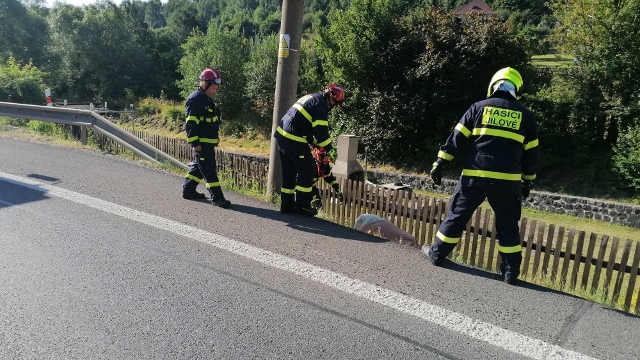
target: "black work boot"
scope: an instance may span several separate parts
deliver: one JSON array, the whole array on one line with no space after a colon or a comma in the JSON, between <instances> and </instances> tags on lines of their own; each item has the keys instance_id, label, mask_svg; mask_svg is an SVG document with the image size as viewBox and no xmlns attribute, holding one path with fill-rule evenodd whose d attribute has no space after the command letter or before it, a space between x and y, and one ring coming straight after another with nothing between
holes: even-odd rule
<instances>
[{"instance_id":1,"label":"black work boot","mask_svg":"<svg viewBox=\"0 0 640 360\"><path fill-rule=\"evenodd\" d=\"M435 266L441 266L442 264L442 259L438 257L438 255L432 250L431 246L425 244L422 248L422 252L426 255L430 263Z\"/></svg>"},{"instance_id":2,"label":"black work boot","mask_svg":"<svg viewBox=\"0 0 640 360\"><path fill-rule=\"evenodd\" d=\"M206 195L195 191L191 193L187 193L183 192L182 196L184 199L193 200L203 199L206 198Z\"/></svg>"},{"instance_id":3,"label":"black work boot","mask_svg":"<svg viewBox=\"0 0 640 360\"><path fill-rule=\"evenodd\" d=\"M309 205L303 206L297 205L294 207L294 211L298 214L305 216L309 216L311 217L315 216L319 213L316 209L312 208L310 204Z\"/></svg>"},{"instance_id":4,"label":"black work boot","mask_svg":"<svg viewBox=\"0 0 640 360\"><path fill-rule=\"evenodd\" d=\"M518 283L518 278L520 270L521 261L522 257L520 252L516 253L500 253L502 260L500 266L500 270L502 275L505 282L509 284L514 285Z\"/></svg>"},{"instance_id":5,"label":"black work boot","mask_svg":"<svg viewBox=\"0 0 640 360\"><path fill-rule=\"evenodd\" d=\"M509 284L512 285L516 285L518 282L518 276L509 272L508 272L504 274L504 281Z\"/></svg>"},{"instance_id":6,"label":"black work boot","mask_svg":"<svg viewBox=\"0 0 640 360\"><path fill-rule=\"evenodd\" d=\"M301 215L306 216L314 216L318 214L318 211L311 206L311 193L297 192L296 195L296 203L294 209L295 212Z\"/></svg>"},{"instance_id":7,"label":"black work boot","mask_svg":"<svg viewBox=\"0 0 640 360\"><path fill-rule=\"evenodd\" d=\"M186 179L185 183L183 186L182 196L184 199L193 200L203 199L206 198L206 195L202 193L197 192L196 190L197 182L192 181L188 179Z\"/></svg>"},{"instance_id":8,"label":"black work boot","mask_svg":"<svg viewBox=\"0 0 640 360\"><path fill-rule=\"evenodd\" d=\"M215 197L217 198L212 198L211 201L212 205L217 206L223 208L228 208L231 204L231 202L223 197Z\"/></svg>"},{"instance_id":9,"label":"black work boot","mask_svg":"<svg viewBox=\"0 0 640 360\"><path fill-rule=\"evenodd\" d=\"M226 208L230 206L231 202L226 199L220 187L217 186L215 187L208 188L211 196L211 200L210 201L212 205L217 206L222 208Z\"/></svg>"},{"instance_id":10,"label":"black work boot","mask_svg":"<svg viewBox=\"0 0 640 360\"><path fill-rule=\"evenodd\" d=\"M294 212L295 202L295 198L294 194L281 193L281 197L280 212L284 214L288 213L292 213Z\"/></svg>"}]
</instances>

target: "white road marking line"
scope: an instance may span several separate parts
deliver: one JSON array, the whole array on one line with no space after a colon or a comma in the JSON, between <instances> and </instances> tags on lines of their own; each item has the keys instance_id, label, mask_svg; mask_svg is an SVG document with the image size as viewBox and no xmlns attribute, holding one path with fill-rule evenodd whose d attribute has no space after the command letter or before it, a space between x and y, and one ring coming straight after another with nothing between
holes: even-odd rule
<instances>
[{"instance_id":1,"label":"white road marking line","mask_svg":"<svg viewBox=\"0 0 640 360\"><path fill-rule=\"evenodd\" d=\"M301 261L231 239L171 220L139 211L27 178L0 172L0 180L6 181L115 215L208 244L266 265L289 272L308 279L413 316L514 353L533 359L547 360L556 359L575 359L586 360L594 358L533 338L454 312L422 300L405 295Z\"/></svg>"}]
</instances>

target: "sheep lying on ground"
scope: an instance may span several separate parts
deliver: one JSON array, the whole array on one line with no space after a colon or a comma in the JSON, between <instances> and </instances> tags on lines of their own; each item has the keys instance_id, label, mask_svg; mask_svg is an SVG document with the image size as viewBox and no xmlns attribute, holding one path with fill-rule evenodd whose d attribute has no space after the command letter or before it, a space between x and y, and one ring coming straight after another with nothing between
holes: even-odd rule
<instances>
[{"instance_id":1,"label":"sheep lying on ground","mask_svg":"<svg viewBox=\"0 0 640 360\"><path fill-rule=\"evenodd\" d=\"M354 228L357 230L387 239L387 240L396 241L402 244L406 244L417 248L417 239L409 233L399 228L391 222L376 215L370 214L361 214L356 220Z\"/></svg>"}]
</instances>

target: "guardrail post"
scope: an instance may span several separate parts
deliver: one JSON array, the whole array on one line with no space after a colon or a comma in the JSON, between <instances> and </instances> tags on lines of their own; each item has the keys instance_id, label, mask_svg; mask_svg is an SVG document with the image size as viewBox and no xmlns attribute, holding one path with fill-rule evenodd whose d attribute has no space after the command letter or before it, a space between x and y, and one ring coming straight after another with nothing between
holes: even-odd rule
<instances>
[{"instance_id":1,"label":"guardrail post","mask_svg":"<svg viewBox=\"0 0 640 360\"><path fill-rule=\"evenodd\" d=\"M337 143L337 158L332 171L339 182L342 178L351 179L364 180L359 178L364 176L363 167L357 162L357 155L359 138L354 135L339 135Z\"/></svg>"},{"instance_id":2,"label":"guardrail post","mask_svg":"<svg viewBox=\"0 0 640 360\"><path fill-rule=\"evenodd\" d=\"M80 126L80 140L82 145L87 145L87 127L85 126Z\"/></svg>"}]
</instances>

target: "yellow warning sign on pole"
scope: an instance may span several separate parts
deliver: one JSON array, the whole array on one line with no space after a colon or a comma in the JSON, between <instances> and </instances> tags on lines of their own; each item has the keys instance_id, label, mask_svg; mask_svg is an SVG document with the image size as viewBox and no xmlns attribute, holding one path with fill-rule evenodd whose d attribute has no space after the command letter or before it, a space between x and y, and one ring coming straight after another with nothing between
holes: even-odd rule
<instances>
[{"instance_id":1,"label":"yellow warning sign on pole","mask_svg":"<svg viewBox=\"0 0 640 360\"><path fill-rule=\"evenodd\" d=\"M279 46L278 51L278 57L281 58L288 58L289 56L290 35L288 34L280 34Z\"/></svg>"}]
</instances>

